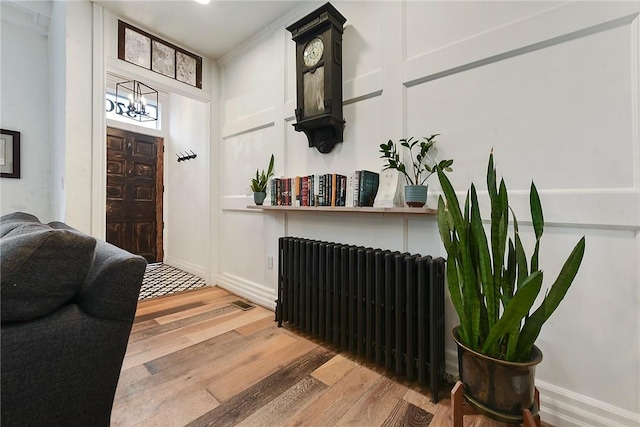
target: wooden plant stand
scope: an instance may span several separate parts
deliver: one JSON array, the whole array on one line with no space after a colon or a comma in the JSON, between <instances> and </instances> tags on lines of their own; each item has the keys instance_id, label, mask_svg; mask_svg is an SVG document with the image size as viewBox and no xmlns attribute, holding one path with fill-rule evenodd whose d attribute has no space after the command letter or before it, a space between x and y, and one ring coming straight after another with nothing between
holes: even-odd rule
<instances>
[{"instance_id":1,"label":"wooden plant stand","mask_svg":"<svg viewBox=\"0 0 640 427\"><path fill-rule=\"evenodd\" d=\"M457 381L451 392L452 412L452 421L453 427L463 427L463 415L476 415L481 414L464 401L463 388L463 384L461 381ZM541 427L539 413L534 418L529 409L523 409L523 427ZM537 388L535 390L535 402L540 409L539 392Z\"/></svg>"}]
</instances>

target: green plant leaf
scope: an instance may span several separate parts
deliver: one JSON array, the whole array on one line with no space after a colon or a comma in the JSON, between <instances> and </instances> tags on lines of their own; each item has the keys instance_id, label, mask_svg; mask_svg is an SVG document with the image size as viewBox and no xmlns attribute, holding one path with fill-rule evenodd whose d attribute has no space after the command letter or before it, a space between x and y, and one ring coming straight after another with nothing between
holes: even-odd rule
<instances>
[{"instance_id":1,"label":"green plant leaf","mask_svg":"<svg viewBox=\"0 0 640 427\"><path fill-rule=\"evenodd\" d=\"M459 279L460 275L458 271L456 259L450 255L448 259L446 271L447 271L447 282L450 296L451 296L452 303L458 315L460 322L460 338L464 345L471 346L469 333L471 326L466 314L460 289L460 283Z\"/></svg>"},{"instance_id":2,"label":"green plant leaf","mask_svg":"<svg viewBox=\"0 0 640 427\"><path fill-rule=\"evenodd\" d=\"M544 225L544 220L542 208L538 192L536 186L532 181L530 189L530 205L532 221L536 239L540 239L543 233Z\"/></svg>"},{"instance_id":3,"label":"green plant leaf","mask_svg":"<svg viewBox=\"0 0 640 427\"><path fill-rule=\"evenodd\" d=\"M510 361L514 361L516 356L516 351L519 338L520 335L521 321L514 324L512 329L509 332L508 336L508 340L506 352L504 359Z\"/></svg>"},{"instance_id":4,"label":"green plant leaf","mask_svg":"<svg viewBox=\"0 0 640 427\"><path fill-rule=\"evenodd\" d=\"M440 195L438 200L437 215L437 220L439 232L442 241L448 254L451 254L452 248L451 246L452 244L451 234L452 230L452 224L449 219L450 215L446 209L445 203L443 198Z\"/></svg>"},{"instance_id":5,"label":"green plant leaf","mask_svg":"<svg viewBox=\"0 0 640 427\"><path fill-rule=\"evenodd\" d=\"M566 294L576 275L583 259L585 248L585 237L583 236L574 248L565 262L558 276L538 309L526 320L521 332L516 352L516 360L526 360L530 353L531 349L541 330L542 326L556 309Z\"/></svg>"},{"instance_id":6,"label":"green plant leaf","mask_svg":"<svg viewBox=\"0 0 640 427\"><path fill-rule=\"evenodd\" d=\"M453 221L454 229L452 240L456 240L456 235L459 242L459 249L460 253L458 258L462 272L463 294L465 301L465 313L470 322L471 328L466 330L469 335L469 344L472 348L476 348L478 341L480 311L478 297L479 292L476 277L473 271L470 252L469 251L469 233L467 227L469 222L463 220L458 199L451 183L442 170L438 169L437 172L439 180L445 196L447 209L451 216L451 220ZM466 202L466 206L468 205L469 193L467 193ZM466 207L465 215L468 219L468 211Z\"/></svg>"},{"instance_id":7,"label":"green plant leaf","mask_svg":"<svg viewBox=\"0 0 640 427\"><path fill-rule=\"evenodd\" d=\"M489 251L489 247L485 231L482 222L476 190L473 184L471 186L471 228L472 234L478 253L478 267L479 267L483 293L486 298L486 311L488 328L491 329L498 319L499 301L493 274L491 268L491 256Z\"/></svg>"},{"instance_id":8,"label":"green plant leaf","mask_svg":"<svg viewBox=\"0 0 640 427\"><path fill-rule=\"evenodd\" d=\"M266 178L267 179L273 175L274 161L274 156L272 153L270 160L268 168L268 170Z\"/></svg>"},{"instance_id":9,"label":"green plant leaf","mask_svg":"<svg viewBox=\"0 0 640 427\"><path fill-rule=\"evenodd\" d=\"M524 280L522 285L515 294L508 307L506 307L503 314L490 332L481 350L482 354L495 354L493 350L498 340L520 323L529 311L541 289L542 281L542 272L536 271Z\"/></svg>"},{"instance_id":10,"label":"green plant leaf","mask_svg":"<svg viewBox=\"0 0 640 427\"><path fill-rule=\"evenodd\" d=\"M515 247L513 241L509 238L508 245L508 249L507 262L503 277L501 286L503 299L503 305L506 306L508 305L513 295L515 287L516 275L516 254Z\"/></svg>"},{"instance_id":11,"label":"green plant leaf","mask_svg":"<svg viewBox=\"0 0 640 427\"><path fill-rule=\"evenodd\" d=\"M538 265L540 243L544 227L544 221L542 208L538 193L535 185L532 181L530 191L530 208L533 226L536 239L535 248L531 260L531 270L538 270Z\"/></svg>"}]
</instances>

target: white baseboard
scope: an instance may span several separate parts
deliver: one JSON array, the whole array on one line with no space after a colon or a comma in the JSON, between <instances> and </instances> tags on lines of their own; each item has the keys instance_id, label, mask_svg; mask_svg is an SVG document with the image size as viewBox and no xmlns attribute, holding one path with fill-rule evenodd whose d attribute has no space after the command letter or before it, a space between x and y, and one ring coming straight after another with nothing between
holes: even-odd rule
<instances>
[{"instance_id":1,"label":"white baseboard","mask_svg":"<svg viewBox=\"0 0 640 427\"><path fill-rule=\"evenodd\" d=\"M164 263L171 266L182 270L195 275L206 280L207 276L206 270L204 267L197 265L181 260L169 256L165 256Z\"/></svg>"},{"instance_id":2,"label":"white baseboard","mask_svg":"<svg viewBox=\"0 0 640 427\"><path fill-rule=\"evenodd\" d=\"M640 426L640 415L554 385L540 380L536 380L536 386L540 392L541 406L541 419L545 422L557 427L635 427ZM457 350L445 349L445 371L454 376L458 375Z\"/></svg>"},{"instance_id":3,"label":"white baseboard","mask_svg":"<svg viewBox=\"0 0 640 427\"><path fill-rule=\"evenodd\" d=\"M232 293L245 298L252 302L264 307L275 311L275 301L277 298L276 291L258 283L248 281L236 276L226 273L222 273L217 276L216 284L220 287Z\"/></svg>"},{"instance_id":4,"label":"white baseboard","mask_svg":"<svg viewBox=\"0 0 640 427\"><path fill-rule=\"evenodd\" d=\"M580 427L587 426L599 427L603 426L612 427L633 427L640 426L640 415L626 410L542 381L536 379L536 385L541 395L541 416L544 421L556 426Z\"/></svg>"}]
</instances>

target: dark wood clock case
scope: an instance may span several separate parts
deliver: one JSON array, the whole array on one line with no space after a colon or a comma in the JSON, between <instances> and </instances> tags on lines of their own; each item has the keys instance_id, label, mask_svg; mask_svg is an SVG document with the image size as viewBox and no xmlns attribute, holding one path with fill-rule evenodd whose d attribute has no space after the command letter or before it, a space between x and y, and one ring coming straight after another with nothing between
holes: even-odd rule
<instances>
[{"instance_id":1,"label":"dark wood clock case","mask_svg":"<svg viewBox=\"0 0 640 427\"><path fill-rule=\"evenodd\" d=\"M343 26L346 20L329 2L286 28L296 43L296 79L297 107L295 111L296 122L293 126L295 130L306 134L310 147L315 147L322 153L330 153L337 142L343 142L343 131L345 123L343 116L342 67L342 42ZM305 65L303 58L305 47L314 37L318 37L323 41L324 51L319 62L311 66Z\"/></svg>"}]
</instances>

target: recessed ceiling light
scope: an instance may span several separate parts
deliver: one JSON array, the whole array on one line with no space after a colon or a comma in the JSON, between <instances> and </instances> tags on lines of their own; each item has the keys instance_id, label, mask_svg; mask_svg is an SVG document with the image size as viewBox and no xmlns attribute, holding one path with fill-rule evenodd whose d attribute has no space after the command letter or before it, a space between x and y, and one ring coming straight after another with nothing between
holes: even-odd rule
<instances>
[{"instance_id":1,"label":"recessed ceiling light","mask_svg":"<svg viewBox=\"0 0 640 427\"><path fill-rule=\"evenodd\" d=\"M210 0L194 0L197 2L201 4L205 4L205 5L210 3Z\"/></svg>"}]
</instances>

